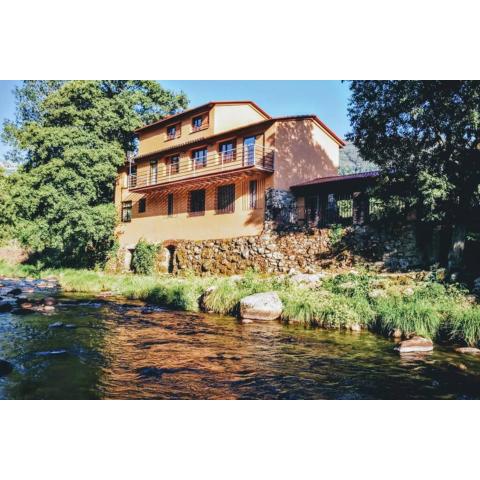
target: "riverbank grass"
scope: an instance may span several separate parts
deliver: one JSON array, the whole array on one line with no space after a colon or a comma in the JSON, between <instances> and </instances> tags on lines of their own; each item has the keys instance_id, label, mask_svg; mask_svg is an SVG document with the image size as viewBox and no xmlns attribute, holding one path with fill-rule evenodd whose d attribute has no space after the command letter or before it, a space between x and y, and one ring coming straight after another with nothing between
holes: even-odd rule
<instances>
[{"instance_id":1,"label":"riverbank grass","mask_svg":"<svg viewBox=\"0 0 480 480\"><path fill-rule=\"evenodd\" d=\"M186 311L198 311L201 304L206 310L223 315L237 315L240 299L252 294L276 290L284 305L282 321L327 328L359 328L368 329L387 335L399 330L405 335L417 334L428 338L475 345L480 341L480 307L477 301L459 286L439 283L432 278L415 279L412 275L382 275L359 272L344 274L332 274L312 285L297 283L288 276L268 276L250 272L240 277L212 277L156 275L110 274L98 271L68 269L35 271L32 267L20 265L12 266L0 261L0 275L16 277L34 276L39 278L56 277L63 291L97 294L108 292L131 299L137 299Z\"/></svg>"}]
</instances>

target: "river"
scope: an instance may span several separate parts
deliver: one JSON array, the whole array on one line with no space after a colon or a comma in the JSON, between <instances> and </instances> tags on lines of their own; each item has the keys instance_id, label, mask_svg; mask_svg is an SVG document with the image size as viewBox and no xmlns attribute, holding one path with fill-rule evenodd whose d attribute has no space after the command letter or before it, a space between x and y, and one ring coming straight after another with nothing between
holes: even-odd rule
<instances>
[{"instance_id":1,"label":"river","mask_svg":"<svg viewBox=\"0 0 480 480\"><path fill-rule=\"evenodd\" d=\"M276 322L243 324L232 318L172 311L123 300L60 295L53 311L24 314L8 312L0 313L0 358L13 366L12 372L0 376L0 399L461 399L480 398L480 359L453 352L451 348L437 346L433 353L402 357L393 351L394 342L369 332L340 332L283 325ZM4 292L19 282L3 280Z\"/></svg>"}]
</instances>

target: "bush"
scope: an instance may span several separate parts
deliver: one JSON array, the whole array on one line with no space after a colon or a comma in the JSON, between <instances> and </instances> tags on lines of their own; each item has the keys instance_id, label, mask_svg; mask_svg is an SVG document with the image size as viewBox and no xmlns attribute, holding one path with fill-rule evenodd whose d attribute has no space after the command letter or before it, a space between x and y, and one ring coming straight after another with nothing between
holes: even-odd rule
<instances>
[{"instance_id":1,"label":"bush","mask_svg":"<svg viewBox=\"0 0 480 480\"><path fill-rule=\"evenodd\" d=\"M346 232L346 229L342 225L338 224L334 224L330 226L329 233L329 237L328 239L330 248L333 252L337 252L343 247L343 243Z\"/></svg>"},{"instance_id":2,"label":"bush","mask_svg":"<svg viewBox=\"0 0 480 480\"><path fill-rule=\"evenodd\" d=\"M156 258L159 249L158 245L149 243L146 240L142 239L137 243L132 256L132 263L131 263L133 271L137 274L146 275L150 275L155 272Z\"/></svg>"},{"instance_id":3,"label":"bush","mask_svg":"<svg viewBox=\"0 0 480 480\"><path fill-rule=\"evenodd\" d=\"M480 307L476 306L460 310L455 313L450 320L451 322L451 335L452 339L464 341L467 345L473 346L477 345L480 340Z\"/></svg>"}]
</instances>

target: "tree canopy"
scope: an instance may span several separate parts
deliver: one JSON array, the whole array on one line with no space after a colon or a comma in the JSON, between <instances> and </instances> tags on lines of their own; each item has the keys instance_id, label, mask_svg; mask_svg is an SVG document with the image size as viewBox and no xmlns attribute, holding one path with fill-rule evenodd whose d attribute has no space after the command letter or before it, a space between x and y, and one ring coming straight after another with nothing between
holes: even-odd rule
<instances>
[{"instance_id":1,"label":"tree canopy","mask_svg":"<svg viewBox=\"0 0 480 480\"><path fill-rule=\"evenodd\" d=\"M359 149L361 155L378 165L383 173L383 192L387 195L393 191L402 195L408 203L415 206L421 218L425 220L442 220L456 224L463 224L479 201L480 167L480 81L352 81L349 109L352 131L349 137Z\"/></svg>"},{"instance_id":2,"label":"tree canopy","mask_svg":"<svg viewBox=\"0 0 480 480\"><path fill-rule=\"evenodd\" d=\"M16 90L16 119L4 124L3 137L11 147L11 157L22 161L22 167L8 178L9 213L3 221L13 223L17 238L33 252L52 262L66 265L91 266L103 262L114 240L114 230L117 219L113 203L114 183L118 168L124 163L127 152L136 150L136 142L133 131L138 127L184 108L188 103L185 95L165 90L156 81L70 81L64 82L28 81Z\"/></svg>"}]
</instances>

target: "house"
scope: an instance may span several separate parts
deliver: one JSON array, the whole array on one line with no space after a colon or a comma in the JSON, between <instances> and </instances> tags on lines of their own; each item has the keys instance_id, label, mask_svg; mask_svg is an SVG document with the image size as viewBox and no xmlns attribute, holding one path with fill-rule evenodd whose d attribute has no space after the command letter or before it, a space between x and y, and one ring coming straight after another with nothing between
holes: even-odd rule
<instances>
[{"instance_id":1,"label":"house","mask_svg":"<svg viewBox=\"0 0 480 480\"><path fill-rule=\"evenodd\" d=\"M228 239L262 234L266 220L273 220L290 209L293 216L298 207L302 208L302 198L296 204L290 187L319 178L337 175L339 163L339 150L345 143L315 115L272 117L252 101L215 101L181 112L135 130L139 141L138 154L126 163L119 173L115 190L115 202L122 220L118 230L121 247L132 250L140 238L165 245L183 240Z\"/></svg>"}]
</instances>

